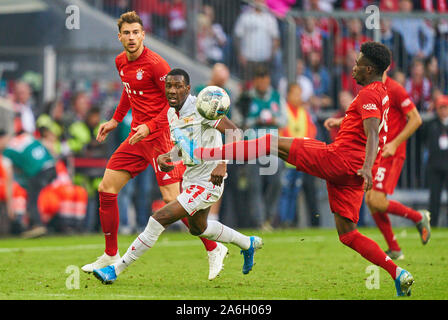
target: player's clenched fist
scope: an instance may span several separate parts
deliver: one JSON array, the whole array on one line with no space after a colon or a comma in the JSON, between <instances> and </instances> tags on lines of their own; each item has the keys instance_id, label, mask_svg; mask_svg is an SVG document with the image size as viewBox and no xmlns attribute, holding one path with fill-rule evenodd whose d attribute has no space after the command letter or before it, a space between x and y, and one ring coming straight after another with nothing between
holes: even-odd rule
<instances>
[{"instance_id":1,"label":"player's clenched fist","mask_svg":"<svg viewBox=\"0 0 448 320\"><path fill-rule=\"evenodd\" d=\"M339 127L341 124L343 118L327 118L324 123L324 127L328 130L333 129L331 128Z\"/></svg>"},{"instance_id":2,"label":"player's clenched fist","mask_svg":"<svg viewBox=\"0 0 448 320\"><path fill-rule=\"evenodd\" d=\"M142 124L134 128L131 129L136 132L134 134L129 140L129 144L132 145L136 144L138 142L146 137L151 132L146 124Z\"/></svg>"},{"instance_id":3,"label":"player's clenched fist","mask_svg":"<svg viewBox=\"0 0 448 320\"><path fill-rule=\"evenodd\" d=\"M100 125L96 139L97 141L101 143L102 142L105 140L109 132L115 129L118 125L118 121L112 118L112 119Z\"/></svg>"}]
</instances>

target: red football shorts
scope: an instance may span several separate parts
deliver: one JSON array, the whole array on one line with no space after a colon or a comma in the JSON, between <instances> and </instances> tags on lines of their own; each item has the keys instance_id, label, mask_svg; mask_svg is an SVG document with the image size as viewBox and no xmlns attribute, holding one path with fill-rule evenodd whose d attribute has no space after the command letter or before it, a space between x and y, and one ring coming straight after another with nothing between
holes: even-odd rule
<instances>
[{"instance_id":1,"label":"red football shorts","mask_svg":"<svg viewBox=\"0 0 448 320\"><path fill-rule=\"evenodd\" d=\"M170 138L170 132L168 127L163 132L154 139L150 140L143 140L131 146L128 142L131 136L131 135L124 141L120 145L109 160L107 164L106 168L113 170L124 170L129 172L133 178L146 169L150 165L153 167L156 177L158 185L163 186L182 181L182 177L186 167L181 162L175 166L173 170L167 173L160 170L157 161L157 157L162 154L169 152L173 148L173 144Z\"/></svg>"},{"instance_id":2,"label":"red football shorts","mask_svg":"<svg viewBox=\"0 0 448 320\"><path fill-rule=\"evenodd\" d=\"M357 175L356 171L352 168L348 162L340 153L336 151L332 145L328 145L323 142L312 139L296 138L292 143L289 153L288 163L293 164L299 170L320 178L326 180L330 207L331 211L350 220L356 224L359 219L359 211L362 204L364 192L363 185L364 179Z\"/></svg>"},{"instance_id":3,"label":"red football shorts","mask_svg":"<svg viewBox=\"0 0 448 320\"><path fill-rule=\"evenodd\" d=\"M401 172L405 159L404 157L398 157L390 156L392 157L382 158L381 157L379 165L375 166L372 171L374 178L373 185L372 189L391 195L394 191L399 179Z\"/></svg>"}]
</instances>

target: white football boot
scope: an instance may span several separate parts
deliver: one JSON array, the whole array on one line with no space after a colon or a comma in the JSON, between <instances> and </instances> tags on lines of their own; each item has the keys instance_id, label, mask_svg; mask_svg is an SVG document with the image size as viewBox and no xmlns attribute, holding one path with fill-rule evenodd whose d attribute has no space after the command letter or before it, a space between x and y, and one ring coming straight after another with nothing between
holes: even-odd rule
<instances>
[{"instance_id":1,"label":"white football boot","mask_svg":"<svg viewBox=\"0 0 448 320\"><path fill-rule=\"evenodd\" d=\"M222 244L218 242L217 241L217 246L214 250L210 251L208 251L209 265L209 275L208 279L211 280L215 279L219 274L223 268L224 264L223 263L224 258L227 256L228 252L228 248Z\"/></svg>"},{"instance_id":2,"label":"white football boot","mask_svg":"<svg viewBox=\"0 0 448 320\"><path fill-rule=\"evenodd\" d=\"M105 253L101 256L94 262L89 264L84 265L81 269L85 272L89 273L93 272L94 269L100 269L113 264L117 262L121 259L119 253L117 252L115 256L110 256Z\"/></svg>"}]
</instances>

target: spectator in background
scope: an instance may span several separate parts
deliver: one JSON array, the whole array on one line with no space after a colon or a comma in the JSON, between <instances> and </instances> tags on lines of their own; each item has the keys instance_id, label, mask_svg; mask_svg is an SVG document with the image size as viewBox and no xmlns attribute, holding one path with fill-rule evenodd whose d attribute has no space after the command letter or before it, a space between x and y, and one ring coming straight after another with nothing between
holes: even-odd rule
<instances>
[{"instance_id":1,"label":"spectator in background","mask_svg":"<svg viewBox=\"0 0 448 320\"><path fill-rule=\"evenodd\" d=\"M7 215L10 221L14 220L15 216L13 206L13 184L14 186L13 171L12 164L10 160L2 155L4 149L6 148L11 137L4 129L0 129L0 205L4 203Z\"/></svg>"},{"instance_id":2,"label":"spectator in background","mask_svg":"<svg viewBox=\"0 0 448 320\"><path fill-rule=\"evenodd\" d=\"M339 107L338 111L334 114L331 117L337 119L345 116L346 111L350 105L354 98L354 97L350 91L340 91L338 95L338 101ZM324 125L329 132L330 140L332 142L334 141L339 130L339 127L330 127L326 124L328 123L327 119L324 123Z\"/></svg>"},{"instance_id":3,"label":"spectator in background","mask_svg":"<svg viewBox=\"0 0 448 320\"><path fill-rule=\"evenodd\" d=\"M138 13L142 20L145 30L150 32L161 38L166 39L168 32L168 13L169 7L171 0L134 0L133 5L134 10ZM130 10L126 10L121 12L115 17L119 17L123 13Z\"/></svg>"},{"instance_id":4,"label":"spectator in background","mask_svg":"<svg viewBox=\"0 0 448 320\"><path fill-rule=\"evenodd\" d=\"M337 0L304 0L303 9L306 11L318 11L329 12L333 11L333 3ZM329 34L333 35L335 37L339 35L339 26L337 20L330 18L324 17L320 17L317 21L317 26L322 30Z\"/></svg>"},{"instance_id":5,"label":"spectator in background","mask_svg":"<svg viewBox=\"0 0 448 320\"><path fill-rule=\"evenodd\" d=\"M168 5L167 16L168 14L168 40L177 46L181 45L181 42L185 33L187 25L187 20L186 22L187 16L186 5L184 0L172 0Z\"/></svg>"},{"instance_id":6,"label":"spectator in background","mask_svg":"<svg viewBox=\"0 0 448 320\"><path fill-rule=\"evenodd\" d=\"M38 198L40 191L52 181L56 178L55 160L49 151L45 148L41 142L36 139L29 133L22 131L10 140L3 154L10 159L14 167L18 183L26 190L28 196L27 203L27 211L29 218L28 230L21 235L26 238L32 238L41 236L47 234L47 229L42 222L38 208Z\"/></svg>"},{"instance_id":7,"label":"spectator in background","mask_svg":"<svg viewBox=\"0 0 448 320\"><path fill-rule=\"evenodd\" d=\"M342 72L339 80L341 84L342 90L345 90L351 92L353 96L357 95L361 87L357 84L356 80L352 77L352 71L356 61L357 56L357 52L354 50L349 50L344 60Z\"/></svg>"},{"instance_id":8,"label":"spectator in background","mask_svg":"<svg viewBox=\"0 0 448 320\"><path fill-rule=\"evenodd\" d=\"M392 73L392 78L400 84L401 86L405 87L406 83L406 75L402 71L396 70Z\"/></svg>"},{"instance_id":9,"label":"spectator in background","mask_svg":"<svg viewBox=\"0 0 448 320\"><path fill-rule=\"evenodd\" d=\"M403 39L400 33L392 29L392 22L389 18L384 18L380 20L381 28L381 37L380 41L389 48L394 55L393 60L391 66L391 71L394 71L397 66L400 70L404 70L405 67L404 62L407 58L406 56L403 56L404 50L403 43Z\"/></svg>"},{"instance_id":10,"label":"spectator in background","mask_svg":"<svg viewBox=\"0 0 448 320\"><path fill-rule=\"evenodd\" d=\"M215 15L213 7L208 5L204 5L203 12L199 14L198 19L197 46L197 57L199 61L213 65L218 62L223 62L228 60L228 38L221 25L215 21Z\"/></svg>"},{"instance_id":11,"label":"spectator in background","mask_svg":"<svg viewBox=\"0 0 448 320\"><path fill-rule=\"evenodd\" d=\"M255 69L259 66L264 66L271 72L275 73L273 66L274 59L280 46L280 36L278 24L274 15L269 12L265 5L265 0L255 0L252 6L245 11L243 11L236 22L234 31L236 39L236 45L239 64L242 72L241 76L247 87L249 81L253 79Z\"/></svg>"},{"instance_id":12,"label":"spectator in background","mask_svg":"<svg viewBox=\"0 0 448 320\"><path fill-rule=\"evenodd\" d=\"M414 57L421 59L429 57L433 53L435 36L434 31L423 19L415 18L397 18L392 21L392 29L400 33L403 38L404 46L406 53L405 67L408 66ZM411 0L400 0L399 4L400 12L409 13L413 11L413 4Z\"/></svg>"},{"instance_id":13,"label":"spectator in background","mask_svg":"<svg viewBox=\"0 0 448 320\"><path fill-rule=\"evenodd\" d=\"M430 80L426 77L425 72L425 66L423 60L419 59L415 59L411 66L410 75L407 79L405 85L406 90L419 111L424 111L428 110L430 104L431 98L431 90L432 86Z\"/></svg>"},{"instance_id":14,"label":"spectator in background","mask_svg":"<svg viewBox=\"0 0 448 320\"><path fill-rule=\"evenodd\" d=\"M314 94L313 83L309 78L305 76L305 64L302 58L298 58L296 65L296 83L300 86L302 93L302 100L304 103L308 103L310 99ZM278 90L282 97L286 99L287 93L288 80L284 77L279 81Z\"/></svg>"},{"instance_id":15,"label":"spectator in background","mask_svg":"<svg viewBox=\"0 0 448 320\"><path fill-rule=\"evenodd\" d=\"M363 34L363 26L361 20L358 18L350 18L347 23L347 35L341 38L335 45L335 64L339 65L343 64L344 59L349 53L351 51L359 52L362 43L373 40Z\"/></svg>"},{"instance_id":16,"label":"spectator in background","mask_svg":"<svg viewBox=\"0 0 448 320\"><path fill-rule=\"evenodd\" d=\"M84 121L89 110L91 106L89 95L85 92L84 91L80 91L75 93L71 99L70 104L71 102L70 107L67 113L66 118L66 119L70 119L71 124L72 123L76 121Z\"/></svg>"},{"instance_id":17,"label":"spectator in background","mask_svg":"<svg viewBox=\"0 0 448 320\"><path fill-rule=\"evenodd\" d=\"M32 134L34 134L36 130L35 123L35 115L33 111L32 95L32 91L30 85L25 82L20 81L15 84L13 94L13 109L15 114L14 121L14 128L16 135L23 131Z\"/></svg>"},{"instance_id":18,"label":"spectator in background","mask_svg":"<svg viewBox=\"0 0 448 320\"><path fill-rule=\"evenodd\" d=\"M424 124L423 129L423 138L426 144L429 154L427 165L427 176L429 184L430 194L430 198L429 209L431 213L431 226L438 226L441 203L441 193L444 187L448 190L448 104L448 96L442 95L436 100L436 117L432 120Z\"/></svg>"},{"instance_id":19,"label":"spectator in background","mask_svg":"<svg viewBox=\"0 0 448 320\"><path fill-rule=\"evenodd\" d=\"M289 137L302 137L315 138L317 129L313 122L312 118L307 110L307 106L301 101L301 88L297 83L293 83L288 86L287 95L287 124L280 132L280 136ZM293 227L297 220L297 199L303 184L303 173L287 163L286 168L283 172L281 181L282 187L279 201L278 216L278 222L281 227ZM310 215L315 212L309 212Z\"/></svg>"},{"instance_id":20,"label":"spectator in background","mask_svg":"<svg viewBox=\"0 0 448 320\"><path fill-rule=\"evenodd\" d=\"M346 11L359 11L363 9L373 2L372 0L337 0L336 5L337 7L342 9Z\"/></svg>"},{"instance_id":21,"label":"spectator in background","mask_svg":"<svg viewBox=\"0 0 448 320\"><path fill-rule=\"evenodd\" d=\"M87 190L89 199L86 219L87 229L89 232L98 230L98 215L96 214L98 203L98 196L97 191L103 175L110 147L108 144L102 144L96 141L97 132L101 123L101 116L100 109L95 106L87 111L84 119L77 120L68 127L68 139L67 143L75 158L75 168L74 183L81 186Z\"/></svg>"},{"instance_id":22,"label":"spectator in background","mask_svg":"<svg viewBox=\"0 0 448 320\"><path fill-rule=\"evenodd\" d=\"M380 0L380 5L379 7L381 12L395 12L399 10L399 0Z\"/></svg>"},{"instance_id":23,"label":"spectator in background","mask_svg":"<svg viewBox=\"0 0 448 320\"><path fill-rule=\"evenodd\" d=\"M307 77L312 81L314 94L310 100L311 107L315 112L323 108L331 107L334 104L331 98L330 75L327 69L323 65L321 53L317 51L312 51L310 54L310 63L308 67L306 67L304 74Z\"/></svg>"},{"instance_id":24,"label":"spectator in background","mask_svg":"<svg viewBox=\"0 0 448 320\"><path fill-rule=\"evenodd\" d=\"M123 13L129 10L131 5L131 4L130 0L105 0L104 5L104 7L105 11L114 17L118 17Z\"/></svg>"},{"instance_id":25,"label":"spectator in background","mask_svg":"<svg viewBox=\"0 0 448 320\"><path fill-rule=\"evenodd\" d=\"M255 223L257 227L267 231L272 229L273 219L276 213L281 187L280 177L281 177L282 162L275 156L267 156L253 164L246 165L249 172L248 179L249 197L248 201L251 216L255 219ZM248 137L250 139L256 138L259 134L263 135L270 132L278 136L278 130L286 125L286 121L285 102L280 95L271 85L271 80L269 70L260 65L255 71L253 82L253 87L247 94L250 100L248 113L246 119L246 128L254 129L255 138L253 135ZM276 167L275 173L267 175L262 174L262 168L266 168L267 166Z\"/></svg>"},{"instance_id":26,"label":"spectator in background","mask_svg":"<svg viewBox=\"0 0 448 320\"><path fill-rule=\"evenodd\" d=\"M306 64L310 64L310 56L312 51L318 52L323 58L324 42L328 39L328 34L320 29L316 24L317 23L317 19L313 17L306 17L303 21L303 26L299 27L297 31L300 43L300 47L303 58Z\"/></svg>"},{"instance_id":27,"label":"spectator in background","mask_svg":"<svg viewBox=\"0 0 448 320\"><path fill-rule=\"evenodd\" d=\"M425 61L425 65L426 75L430 83L432 88L437 88L441 87L442 83L441 82L441 73L439 69L439 64L437 59L435 56L431 56L430 58Z\"/></svg>"}]
</instances>

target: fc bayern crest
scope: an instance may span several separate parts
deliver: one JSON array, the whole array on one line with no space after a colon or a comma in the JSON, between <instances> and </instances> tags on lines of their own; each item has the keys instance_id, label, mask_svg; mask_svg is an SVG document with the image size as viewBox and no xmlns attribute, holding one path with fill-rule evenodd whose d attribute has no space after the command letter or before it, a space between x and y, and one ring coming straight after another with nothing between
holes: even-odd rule
<instances>
[{"instance_id":1,"label":"fc bayern crest","mask_svg":"<svg viewBox=\"0 0 448 320\"><path fill-rule=\"evenodd\" d=\"M137 80L142 80L144 71L142 69L138 69L136 75Z\"/></svg>"}]
</instances>

